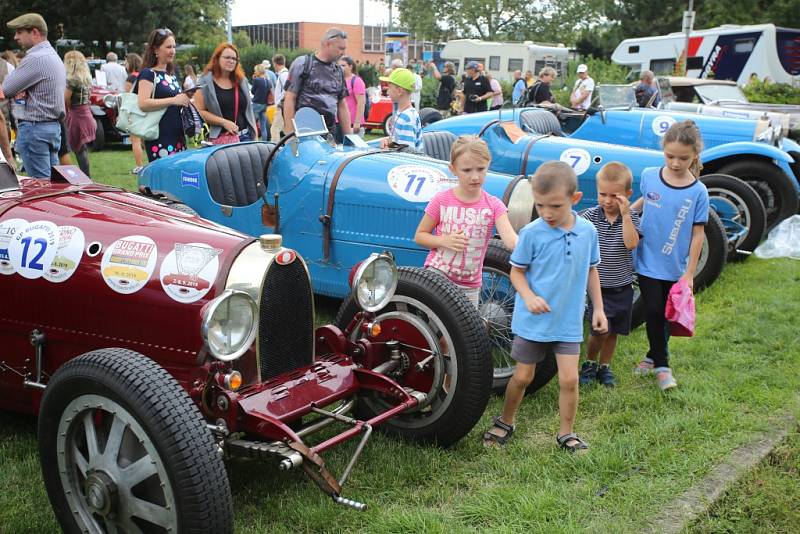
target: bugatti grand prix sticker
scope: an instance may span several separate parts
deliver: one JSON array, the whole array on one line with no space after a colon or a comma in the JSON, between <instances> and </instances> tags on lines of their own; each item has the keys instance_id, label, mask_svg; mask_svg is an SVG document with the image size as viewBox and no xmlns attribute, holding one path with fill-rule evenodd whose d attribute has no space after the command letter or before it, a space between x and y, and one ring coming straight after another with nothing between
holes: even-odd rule
<instances>
[{"instance_id":1,"label":"bugatti grand prix sticker","mask_svg":"<svg viewBox=\"0 0 800 534\"><path fill-rule=\"evenodd\" d=\"M572 167L576 175L580 176L587 171L592 160L588 151L580 148L570 148L561 153L560 161L564 162Z\"/></svg>"},{"instance_id":2,"label":"bugatti grand prix sticker","mask_svg":"<svg viewBox=\"0 0 800 534\"><path fill-rule=\"evenodd\" d=\"M15 270L10 260L8 248L10 243L17 232L23 227L28 225L28 220L15 218L4 221L0 225L0 274L9 275L14 274Z\"/></svg>"},{"instance_id":3,"label":"bugatti grand prix sticker","mask_svg":"<svg viewBox=\"0 0 800 534\"><path fill-rule=\"evenodd\" d=\"M676 119L670 116L663 115L661 116L657 116L653 121L651 125L652 130L657 136L662 137L666 134L667 130L676 122Z\"/></svg>"},{"instance_id":4,"label":"bugatti grand prix sticker","mask_svg":"<svg viewBox=\"0 0 800 534\"><path fill-rule=\"evenodd\" d=\"M131 294L136 292L146 285L153 273L157 259L157 247L153 240L148 237L139 235L132 235L116 240L106 249L101 262L101 270L102 276L108 286L117 293L126 294Z\"/></svg>"},{"instance_id":5,"label":"bugatti grand prix sticker","mask_svg":"<svg viewBox=\"0 0 800 534\"><path fill-rule=\"evenodd\" d=\"M219 256L223 249L213 248L205 243L192 243L186 244L176 243L174 248L163 260L160 271L160 278L163 289L173 300L184 303L194 302L202 298L211 289L219 269Z\"/></svg>"},{"instance_id":6,"label":"bugatti grand prix sticker","mask_svg":"<svg viewBox=\"0 0 800 534\"><path fill-rule=\"evenodd\" d=\"M458 184L457 178L449 176L445 173L435 168L428 168L416 165L401 165L391 169L386 177L389 186L395 194L410 202L427 202L437 193L451 188Z\"/></svg>"},{"instance_id":7,"label":"bugatti grand prix sticker","mask_svg":"<svg viewBox=\"0 0 800 534\"><path fill-rule=\"evenodd\" d=\"M9 243L8 251L9 259L15 272L28 279L36 279L42 277L49 268L56 254L58 243L58 226L51 222L42 220L32 222L20 228Z\"/></svg>"},{"instance_id":8,"label":"bugatti grand prix sticker","mask_svg":"<svg viewBox=\"0 0 800 534\"><path fill-rule=\"evenodd\" d=\"M295 251L290 249L282 249L277 255L275 259L278 264L284 266L290 264L295 260L297 256Z\"/></svg>"},{"instance_id":9,"label":"bugatti grand prix sticker","mask_svg":"<svg viewBox=\"0 0 800 534\"><path fill-rule=\"evenodd\" d=\"M80 262L83 252L85 241L84 233L79 228L72 226L59 226L59 240L55 256L49 268L43 275L45 279L51 282L58 283L63 282L70 278L77 268Z\"/></svg>"}]
</instances>

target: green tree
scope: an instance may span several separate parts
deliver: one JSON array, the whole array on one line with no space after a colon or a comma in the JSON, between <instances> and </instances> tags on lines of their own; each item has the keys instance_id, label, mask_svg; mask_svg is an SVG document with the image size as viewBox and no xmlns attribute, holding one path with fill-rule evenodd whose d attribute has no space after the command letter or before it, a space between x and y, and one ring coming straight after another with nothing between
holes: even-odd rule
<instances>
[{"instance_id":1,"label":"green tree","mask_svg":"<svg viewBox=\"0 0 800 534\"><path fill-rule=\"evenodd\" d=\"M221 41L224 37L223 25L225 10L225 0L182 0L179 5L150 0L131 0L111 2L100 0L65 0L58 2L47 0L0 0L0 12L10 19L17 14L28 12L38 12L44 17L50 30L49 39L53 41L61 37L55 29L63 24L63 37L82 41L87 49L105 54L118 41L133 44L133 50L138 50L154 28L169 28L174 32L179 43L193 43L202 36L218 34ZM10 38L10 31L6 29L8 47L16 46Z\"/></svg>"}]
</instances>

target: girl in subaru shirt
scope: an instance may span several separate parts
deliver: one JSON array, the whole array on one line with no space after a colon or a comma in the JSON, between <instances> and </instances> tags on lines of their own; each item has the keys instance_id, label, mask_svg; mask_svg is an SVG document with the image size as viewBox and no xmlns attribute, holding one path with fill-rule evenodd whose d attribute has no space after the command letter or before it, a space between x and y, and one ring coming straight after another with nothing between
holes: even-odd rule
<instances>
[{"instance_id":1,"label":"girl in subaru shirt","mask_svg":"<svg viewBox=\"0 0 800 534\"><path fill-rule=\"evenodd\" d=\"M635 258L635 267L645 308L647 333L650 349L635 371L637 375L655 374L662 391L678 386L670 368L668 346L669 337L665 315L666 300L673 284L683 278L691 289L704 239L704 227L708 220L709 199L706 187L698 179L701 169L699 155L703 148L702 136L694 121L687 120L672 125L663 137L663 148L666 164L660 168L648 168L643 171L640 184L642 196L631 207L638 211L643 207L640 227L642 235Z\"/></svg>"}]
</instances>

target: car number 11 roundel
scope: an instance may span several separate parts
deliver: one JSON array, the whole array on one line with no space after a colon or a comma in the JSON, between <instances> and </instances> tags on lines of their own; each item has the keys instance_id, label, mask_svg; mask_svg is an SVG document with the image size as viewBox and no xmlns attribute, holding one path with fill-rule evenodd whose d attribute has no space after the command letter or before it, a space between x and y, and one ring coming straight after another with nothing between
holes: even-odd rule
<instances>
[{"instance_id":1,"label":"car number 11 roundel","mask_svg":"<svg viewBox=\"0 0 800 534\"><path fill-rule=\"evenodd\" d=\"M401 165L391 169L387 176L387 182L394 193L406 200L412 202L428 202L436 193L450 188L457 184L457 179L450 177L439 169L414 165Z\"/></svg>"}]
</instances>

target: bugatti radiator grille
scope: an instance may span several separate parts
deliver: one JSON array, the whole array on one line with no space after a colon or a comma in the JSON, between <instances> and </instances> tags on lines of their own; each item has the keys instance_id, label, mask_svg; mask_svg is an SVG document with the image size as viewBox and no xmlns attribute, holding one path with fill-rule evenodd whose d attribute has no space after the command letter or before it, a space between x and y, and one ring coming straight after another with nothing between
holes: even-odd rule
<instances>
[{"instance_id":1,"label":"bugatti radiator grille","mask_svg":"<svg viewBox=\"0 0 800 534\"><path fill-rule=\"evenodd\" d=\"M265 380L311 363L313 358L313 297L309 279L302 261L299 258L284 266L274 261L266 272L261 296L260 319L258 334L258 343L261 381Z\"/></svg>"}]
</instances>

